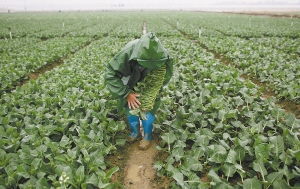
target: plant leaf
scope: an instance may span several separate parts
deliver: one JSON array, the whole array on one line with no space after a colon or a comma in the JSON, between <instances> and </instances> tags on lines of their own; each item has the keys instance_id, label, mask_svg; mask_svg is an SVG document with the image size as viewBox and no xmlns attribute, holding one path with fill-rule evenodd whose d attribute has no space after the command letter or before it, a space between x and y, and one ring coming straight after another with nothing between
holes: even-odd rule
<instances>
[{"instance_id":1,"label":"plant leaf","mask_svg":"<svg viewBox=\"0 0 300 189\"><path fill-rule=\"evenodd\" d=\"M97 186L99 181L96 175L93 173L90 178L86 181L86 183L93 184L95 186Z\"/></svg>"},{"instance_id":2,"label":"plant leaf","mask_svg":"<svg viewBox=\"0 0 300 189\"><path fill-rule=\"evenodd\" d=\"M110 179L113 174L114 173L118 171L119 169L119 167L113 167L113 168L109 170L106 174L105 178L109 178Z\"/></svg>"},{"instance_id":3,"label":"plant leaf","mask_svg":"<svg viewBox=\"0 0 300 189\"><path fill-rule=\"evenodd\" d=\"M270 137L270 143L274 145L274 147L271 147L270 151L271 150L278 158L280 154L283 153L284 149L284 144L283 139L282 137L278 135L279 136L274 136Z\"/></svg>"},{"instance_id":4,"label":"plant leaf","mask_svg":"<svg viewBox=\"0 0 300 189\"><path fill-rule=\"evenodd\" d=\"M25 164L22 164L17 166L17 171L15 172L19 175L24 177L25 178L30 178L30 175L27 171L24 165Z\"/></svg>"},{"instance_id":5,"label":"plant leaf","mask_svg":"<svg viewBox=\"0 0 300 189\"><path fill-rule=\"evenodd\" d=\"M270 183L272 183L278 180L281 180L283 176L284 175L280 172L274 172L267 175L267 181Z\"/></svg>"},{"instance_id":6,"label":"plant leaf","mask_svg":"<svg viewBox=\"0 0 300 189\"><path fill-rule=\"evenodd\" d=\"M237 163L236 162L237 155L238 155L234 150L230 149L230 150L227 157L225 161L226 162L233 164Z\"/></svg>"},{"instance_id":7,"label":"plant leaf","mask_svg":"<svg viewBox=\"0 0 300 189\"><path fill-rule=\"evenodd\" d=\"M176 137L173 130L172 129L169 133L165 133L164 136L163 134L161 138L169 144L172 144L176 139Z\"/></svg>"},{"instance_id":8,"label":"plant leaf","mask_svg":"<svg viewBox=\"0 0 300 189\"><path fill-rule=\"evenodd\" d=\"M246 179L243 184L243 189L260 189L262 188L262 184L260 182L257 178L258 177L254 177L251 179Z\"/></svg>"},{"instance_id":9,"label":"plant leaf","mask_svg":"<svg viewBox=\"0 0 300 189\"><path fill-rule=\"evenodd\" d=\"M229 177L233 177L234 173L235 175L236 169L235 165L229 164L230 163L225 163L222 168L222 169L224 173L228 180Z\"/></svg>"},{"instance_id":10,"label":"plant leaf","mask_svg":"<svg viewBox=\"0 0 300 189\"><path fill-rule=\"evenodd\" d=\"M182 188L186 188L187 189L188 188L186 184L183 179L183 174L181 173L176 173L172 176Z\"/></svg>"},{"instance_id":11,"label":"plant leaf","mask_svg":"<svg viewBox=\"0 0 300 189\"><path fill-rule=\"evenodd\" d=\"M267 171L265 167L264 166L263 161L260 157L256 162L253 162L253 169L256 171L261 173L262 176L267 175Z\"/></svg>"},{"instance_id":12,"label":"plant leaf","mask_svg":"<svg viewBox=\"0 0 300 189\"><path fill-rule=\"evenodd\" d=\"M208 177L211 178L209 179L214 181L217 182L222 182L221 178L217 175L215 171L211 169L208 174Z\"/></svg>"},{"instance_id":13,"label":"plant leaf","mask_svg":"<svg viewBox=\"0 0 300 189\"><path fill-rule=\"evenodd\" d=\"M81 183L84 179L85 178L84 167L82 164L76 171L76 177L78 181L77 183L80 184L81 184Z\"/></svg>"},{"instance_id":14,"label":"plant leaf","mask_svg":"<svg viewBox=\"0 0 300 189\"><path fill-rule=\"evenodd\" d=\"M274 188L279 189L291 189L291 187L289 187L285 180L276 180L273 185L273 188L276 189Z\"/></svg>"},{"instance_id":15,"label":"plant leaf","mask_svg":"<svg viewBox=\"0 0 300 189\"><path fill-rule=\"evenodd\" d=\"M298 119L296 119L295 115L293 113L289 113L287 117L288 117L285 121L289 127L292 132L294 132L299 131L300 125L300 120Z\"/></svg>"}]
</instances>

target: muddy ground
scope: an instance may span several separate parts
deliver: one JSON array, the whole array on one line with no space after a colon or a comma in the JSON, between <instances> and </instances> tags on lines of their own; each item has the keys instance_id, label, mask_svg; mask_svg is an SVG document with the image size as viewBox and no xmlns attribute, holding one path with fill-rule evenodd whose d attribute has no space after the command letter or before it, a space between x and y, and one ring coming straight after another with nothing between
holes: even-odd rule
<instances>
[{"instance_id":1,"label":"muddy ground","mask_svg":"<svg viewBox=\"0 0 300 189\"><path fill-rule=\"evenodd\" d=\"M213 12L216 13L235 14L239 14L243 15L258 16L270 17L283 18L300 18L299 11L293 12L281 12L265 11L247 11L235 12L227 11L225 12Z\"/></svg>"},{"instance_id":2,"label":"muddy ground","mask_svg":"<svg viewBox=\"0 0 300 189\"><path fill-rule=\"evenodd\" d=\"M115 154L110 155L106 157L106 161L111 162L111 168L117 166L120 168L111 178L111 183L118 182L125 186L129 189L161 189L168 188L169 184L174 179L164 176L158 178L156 170L153 168L155 161L164 161L168 157L168 153L154 149L154 147L160 144L160 138L159 133L153 132L153 139L150 146L147 150L143 151L138 148L139 141L132 143L127 142L124 146L118 146ZM128 125L127 131L130 130Z\"/></svg>"}]
</instances>

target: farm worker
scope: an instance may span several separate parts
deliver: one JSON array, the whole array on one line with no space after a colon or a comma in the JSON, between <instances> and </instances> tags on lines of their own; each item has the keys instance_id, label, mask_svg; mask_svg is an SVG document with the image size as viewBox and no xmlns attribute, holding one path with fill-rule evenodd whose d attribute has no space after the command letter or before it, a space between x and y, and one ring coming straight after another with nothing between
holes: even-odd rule
<instances>
[{"instance_id":1,"label":"farm worker","mask_svg":"<svg viewBox=\"0 0 300 189\"><path fill-rule=\"evenodd\" d=\"M153 70L166 64L166 74L163 86L168 83L172 75L173 69L173 60L154 33L150 32L150 33L145 34L139 39L134 40L125 45L123 49L107 64L105 76L106 84L112 95L117 101L117 110L119 115L123 108L125 108L132 133L127 137L130 142L141 139L139 117L129 113L129 110L139 108L140 103L138 98L141 94L136 94L133 88L138 82L143 80L146 75ZM145 150L149 147L152 136L154 117L160 104L160 94L157 94L152 110L146 110L146 116L147 120L142 120L142 124L144 129L144 138L140 141L139 148Z\"/></svg>"}]
</instances>

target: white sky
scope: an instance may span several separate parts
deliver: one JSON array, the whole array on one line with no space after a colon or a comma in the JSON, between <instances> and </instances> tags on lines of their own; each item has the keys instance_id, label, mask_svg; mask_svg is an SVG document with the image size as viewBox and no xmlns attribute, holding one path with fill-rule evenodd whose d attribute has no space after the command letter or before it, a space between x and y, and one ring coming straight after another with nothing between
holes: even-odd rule
<instances>
[{"instance_id":1,"label":"white sky","mask_svg":"<svg viewBox=\"0 0 300 189\"><path fill-rule=\"evenodd\" d=\"M70 10L105 9L120 9L120 5L125 5L121 7L122 9L129 8L136 8L153 9L158 8L162 9L179 8L194 8L206 6L224 6L224 3L230 3L232 7L247 3L268 3L279 4L277 2L286 3L286 5L300 3L300 0L0 0L0 8L18 10L25 10Z\"/></svg>"}]
</instances>

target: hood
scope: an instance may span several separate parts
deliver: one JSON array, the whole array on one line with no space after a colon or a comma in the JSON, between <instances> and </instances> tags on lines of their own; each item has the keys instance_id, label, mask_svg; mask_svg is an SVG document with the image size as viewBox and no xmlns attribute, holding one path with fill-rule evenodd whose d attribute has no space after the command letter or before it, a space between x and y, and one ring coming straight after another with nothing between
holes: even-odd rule
<instances>
[{"instance_id":1,"label":"hood","mask_svg":"<svg viewBox=\"0 0 300 189\"><path fill-rule=\"evenodd\" d=\"M150 69L154 69L158 67L160 67L169 59L169 55L167 51L160 42L158 38L156 37L154 33L150 32L142 36L139 40L135 46L130 58L130 59L135 60L141 65L145 67Z\"/></svg>"}]
</instances>

